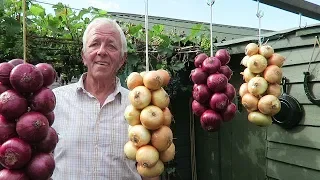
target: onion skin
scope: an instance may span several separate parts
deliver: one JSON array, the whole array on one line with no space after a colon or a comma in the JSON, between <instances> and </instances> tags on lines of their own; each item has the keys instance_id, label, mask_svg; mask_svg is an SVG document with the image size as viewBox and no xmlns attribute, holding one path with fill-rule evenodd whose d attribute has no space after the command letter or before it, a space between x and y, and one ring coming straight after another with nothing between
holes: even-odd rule
<instances>
[{"instance_id":1,"label":"onion skin","mask_svg":"<svg viewBox=\"0 0 320 180\"><path fill-rule=\"evenodd\" d=\"M2 62L1 64L0 62L0 82L4 85L10 85L10 74L12 70L14 67L14 65L10 63L6 62Z\"/></svg>"},{"instance_id":2,"label":"onion skin","mask_svg":"<svg viewBox=\"0 0 320 180\"><path fill-rule=\"evenodd\" d=\"M246 55L247 56L244 56L240 63L241 64L246 67L247 67L247 63L250 56Z\"/></svg>"},{"instance_id":3,"label":"onion skin","mask_svg":"<svg viewBox=\"0 0 320 180\"><path fill-rule=\"evenodd\" d=\"M171 77L168 71L164 69L158 69L157 71L163 80L163 86L167 86L169 84Z\"/></svg>"},{"instance_id":4,"label":"onion skin","mask_svg":"<svg viewBox=\"0 0 320 180\"><path fill-rule=\"evenodd\" d=\"M192 110L194 114L200 117L208 108L202 104L195 100L193 100L192 105Z\"/></svg>"},{"instance_id":5,"label":"onion skin","mask_svg":"<svg viewBox=\"0 0 320 180\"><path fill-rule=\"evenodd\" d=\"M268 87L268 82L262 77L255 77L251 79L248 83L248 91L255 96L257 96L261 95L265 93Z\"/></svg>"},{"instance_id":6,"label":"onion skin","mask_svg":"<svg viewBox=\"0 0 320 180\"><path fill-rule=\"evenodd\" d=\"M49 127L47 136L43 140L38 143L35 144L35 148L37 152L51 153L55 149L57 142L58 144L58 138L59 140L57 133L54 128L50 127Z\"/></svg>"},{"instance_id":7,"label":"onion skin","mask_svg":"<svg viewBox=\"0 0 320 180\"><path fill-rule=\"evenodd\" d=\"M215 53L215 57L219 59L221 63L221 66L223 66L229 63L231 58L231 57L227 49L220 49Z\"/></svg>"},{"instance_id":8,"label":"onion skin","mask_svg":"<svg viewBox=\"0 0 320 180\"><path fill-rule=\"evenodd\" d=\"M258 109L258 105L259 99L253 95L249 93L246 93L242 98L242 102L241 102L242 104L245 108L246 109L251 112L252 111L254 111Z\"/></svg>"},{"instance_id":9,"label":"onion skin","mask_svg":"<svg viewBox=\"0 0 320 180\"><path fill-rule=\"evenodd\" d=\"M52 154L44 153L37 153L39 154L35 154L29 163L26 168L27 175L32 179L43 180L48 180L52 175L55 168L55 162Z\"/></svg>"},{"instance_id":10,"label":"onion skin","mask_svg":"<svg viewBox=\"0 0 320 180\"><path fill-rule=\"evenodd\" d=\"M262 113L258 111L253 111L255 112L250 112L248 115L248 120L252 123L258 126L263 127L270 126L272 124L272 120L271 116L265 115Z\"/></svg>"},{"instance_id":11,"label":"onion skin","mask_svg":"<svg viewBox=\"0 0 320 180\"><path fill-rule=\"evenodd\" d=\"M22 139L28 142L37 143L45 139L48 133L49 127L49 123L46 117L42 114L38 112L35 112L31 111L24 114L19 118L17 123L16 124L16 131L21 139Z\"/></svg>"},{"instance_id":12,"label":"onion skin","mask_svg":"<svg viewBox=\"0 0 320 180\"><path fill-rule=\"evenodd\" d=\"M127 77L126 82L128 89L131 90L138 86L143 86L143 77L139 74L141 73L135 72L131 72L133 73L129 73L131 74Z\"/></svg>"},{"instance_id":13,"label":"onion skin","mask_svg":"<svg viewBox=\"0 0 320 180\"><path fill-rule=\"evenodd\" d=\"M229 104L230 100L229 102L228 96L223 93L214 93L211 98L209 104L210 106L213 111L217 111L220 112L225 110Z\"/></svg>"},{"instance_id":14,"label":"onion skin","mask_svg":"<svg viewBox=\"0 0 320 180\"><path fill-rule=\"evenodd\" d=\"M17 137L17 134L15 128L16 130L16 126L15 122L8 121L5 117L0 114L0 144L1 144L10 139L10 138Z\"/></svg>"},{"instance_id":15,"label":"onion skin","mask_svg":"<svg viewBox=\"0 0 320 180\"><path fill-rule=\"evenodd\" d=\"M222 118L220 114L210 109L209 109L205 111L200 118L200 122L203 129L209 132L214 132L219 130L222 122Z\"/></svg>"},{"instance_id":16,"label":"onion skin","mask_svg":"<svg viewBox=\"0 0 320 180\"><path fill-rule=\"evenodd\" d=\"M280 84L282 77L282 69L275 65L269 65L265 70L263 74L264 79L269 83L273 84L274 83L278 83Z\"/></svg>"},{"instance_id":17,"label":"onion skin","mask_svg":"<svg viewBox=\"0 0 320 180\"><path fill-rule=\"evenodd\" d=\"M163 126L158 129L152 132L151 138L151 142L152 146L156 148L159 152L164 151L169 148L173 141L173 135L172 131L169 127L165 126Z\"/></svg>"},{"instance_id":18,"label":"onion skin","mask_svg":"<svg viewBox=\"0 0 320 180\"><path fill-rule=\"evenodd\" d=\"M221 112L223 122L228 122L232 120L235 116L236 115L237 107L234 103L230 103L227 107L225 111L222 114Z\"/></svg>"},{"instance_id":19,"label":"onion skin","mask_svg":"<svg viewBox=\"0 0 320 180\"><path fill-rule=\"evenodd\" d=\"M160 160L158 160L156 164L152 167L148 168L143 166L143 164L138 163L137 166L137 170L139 174L143 177L153 178L154 177L160 176L164 170L164 165L162 161Z\"/></svg>"},{"instance_id":20,"label":"onion skin","mask_svg":"<svg viewBox=\"0 0 320 180\"><path fill-rule=\"evenodd\" d=\"M21 139L16 137L14 137L3 143L0 148L0 161L2 166L8 169L19 169L26 165L30 160L31 158L32 152L31 147L28 143Z\"/></svg>"},{"instance_id":21,"label":"onion skin","mask_svg":"<svg viewBox=\"0 0 320 180\"><path fill-rule=\"evenodd\" d=\"M264 71L268 65L267 60L265 57L259 54L257 54L252 56L251 56L248 61L247 64L248 67L247 68L253 73L260 73Z\"/></svg>"},{"instance_id":22,"label":"onion skin","mask_svg":"<svg viewBox=\"0 0 320 180\"><path fill-rule=\"evenodd\" d=\"M160 109L164 109L164 108L168 107L168 106L170 102L170 98L166 91L161 87L160 89L152 91L151 94L151 103L156 106L160 108Z\"/></svg>"},{"instance_id":23,"label":"onion skin","mask_svg":"<svg viewBox=\"0 0 320 180\"><path fill-rule=\"evenodd\" d=\"M163 85L163 80L161 74L154 70L151 71L149 71L143 76L143 80L144 86L151 90L155 90L160 89Z\"/></svg>"},{"instance_id":24,"label":"onion skin","mask_svg":"<svg viewBox=\"0 0 320 180\"><path fill-rule=\"evenodd\" d=\"M134 145L135 144L131 141L128 141L124 146L124 152L127 158L131 160L136 160L136 153L138 149L138 147Z\"/></svg>"},{"instance_id":25,"label":"onion skin","mask_svg":"<svg viewBox=\"0 0 320 180\"><path fill-rule=\"evenodd\" d=\"M38 70L40 71L43 76L43 85L41 86L46 87L47 87L53 84L55 80L57 75L55 70L51 64L45 63L39 63L35 65Z\"/></svg>"},{"instance_id":26,"label":"onion skin","mask_svg":"<svg viewBox=\"0 0 320 180\"><path fill-rule=\"evenodd\" d=\"M192 82L195 84L205 84L207 80L208 77L208 73L203 70L202 68L196 68L192 70L190 74Z\"/></svg>"},{"instance_id":27,"label":"onion skin","mask_svg":"<svg viewBox=\"0 0 320 180\"><path fill-rule=\"evenodd\" d=\"M269 45L263 45L259 47L259 54L260 54L266 58L270 58L274 52L274 49Z\"/></svg>"},{"instance_id":28,"label":"onion skin","mask_svg":"<svg viewBox=\"0 0 320 180\"><path fill-rule=\"evenodd\" d=\"M175 153L175 144L173 143L172 142L168 149L166 149L166 150L159 153L159 158L162 162L166 163L164 162L168 162L174 159Z\"/></svg>"},{"instance_id":29,"label":"onion skin","mask_svg":"<svg viewBox=\"0 0 320 180\"><path fill-rule=\"evenodd\" d=\"M233 74L233 72L230 68L229 66L225 65L223 67L222 65L218 71L219 72L222 74L223 74L228 78L226 79L230 80Z\"/></svg>"},{"instance_id":30,"label":"onion skin","mask_svg":"<svg viewBox=\"0 0 320 180\"><path fill-rule=\"evenodd\" d=\"M267 92L267 94L276 96L277 98L281 95L282 91L281 90L281 86L279 84L275 83L276 84L269 84L268 87L266 94Z\"/></svg>"},{"instance_id":31,"label":"onion skin","mask_svg":"<svg viewBox=\"0 0 320 180\"><path fill-rule=\"evenodd\" d=\"M194 62L195 67L198 67L196 68L201 67L202 67L202 64L204 60L208 58L208 57L205 53L201 53L199 54L195 57Z\"/></svg>"},{"instance_id":32,"label":"onion skin","mask_svg":"<svg viewBox=\"0 0 320 180\"><path fill-rule=\"evenodd\" d=\"M141 111L140 118L141 124L145 127L150 130L155 130L159 128L163 125L164 118L163 111L158 107L153 105L149 105Z\"/></svg>"},{"instance_id":33,"label":"onion skin","mask_svg":"<svg viewBox=\"0 0 320 180\"><path fill-rule=\"evenodd\" d=\"M257 54L259 51L259 46L257 44L253 43L249 43L245 48L245 55L251 56Z\"/></svg>"},{"instance_id":34,"label":"onion skin","mask_svg":"<svg viewBox=\"0 0 320 180\"><path fill-rule=\"evenodd\" d=\"M236 91L233 85L229 83L227 83L226 90L225 88L224 94L226 94L227 98L228 96L229 101L233 101L236 95Z\"/></svg>"},{"instance_id":35,"label":"onion skin","mask_svg":"<svg viewBox=\"0 0 320 180\"><path fill-rule=\"evenodd\" d=\"M132 126L128 128L128 136L130 140L131 141L133 142L135 146L140 147L149 143L151 139L151 135L148 129L147 129L142 125L139 124L139 125Z\"/></svg>"},{"instance_id":36,"label":"onion skin","mask_svg":"<svg viewBox=\"0 0 320 180\"><path fill-rule=\"evenodd\" d=\"M25 173L21 170L16 170L2 169L0 172L0 180L30 180Z\"/></svg>"},{"instance_id":37,"label":"onion skin","mask_svg":"<svg viewBox=\"0 0 320 180\"><path fill-rule=\"evenodd\" d=\"M156 148L151 145L146 145L141 147L137 150L136 157L136 161L144 167L151 167L155 165L159 159L159 153Z\"/></svg>"},{"instance_id":38,"label":"onion skin","mask_svg":"<svg viewBox=\"0 0 320 180\"><path fill-rule=\"evenodd\" d=\"M28 108L28 104L27 101L21 94L14 90L7 90L0 95L0 113L10 121L14 121L14 120L22 115L27 112Z\"/></svg>"},{"instance_id":39,"label":"onion skin","mask_svg":"<svg viewBox=\"0 0 320 180\"><path fill-rule=\"evenodd\" d=\"M249 93L248 88L248 84L247 83L243 83L240 87L239 89L239 93L240 97L242 97L247 93Z\"/></svg>"},{"instance_id":40,"label":"onion skin","mask_svg":"<svg viewBox=\"0 0 320 180\"><path fill-rule=\"evenodd\" d=\"M256 74L252 73L247 67L245 70L244 68L244 71L239 74L243 75L243 80L247 83L254 77L256 77Z\"/></svg>"},{"instance_id":41,"label":"onion skin","mask_svg":"<svg viewBox=\"0 0 320 180\"><path fill-rule=\"evenodd\" d=\"M138 109L142 109L149 105L151 101L151 93L149 89L144 86L137 86L137 87L130 91L129 94L129 98L130 102L134 107Z\"/></svg>"},{"instance_id":42,"label":"onion skin","mask_svg":"<svg viewBox=\"0 0 320 180\"><path fill-rule=\"evenodd\" d=\"M226 87L228 82L228 78L224 75L219 73L220 74L211 74L207 79L207 85L209 89L213 92L222 92L224 91Z\"/></svg>"},{"instance_id":43,"label":"onion skin","mask_svg":"<svg viewBox=\"0 0 320 180\"><path fill-rule=\"evenodd\" d=\"M193 93L193 99L197 100L200 103L204 104L208 102L212 94L207 85L203 84L199 84L198 86L197 84L193 90L192 95Z\"/></svg>"},{"instance_id":44,"label":"onion skin","mask_svg":"<svg viewBox=\"0 0 320 180\"><path fill-rule=\"evenodd\" d=\"M277 97L272 95L266 95L262 97L261 97L258 103L258 108L260 112L266 115L273 116L278 113L281 109L281 103Z\"/></svg>"},{"instance_id":45,"label":"onion skin","mask_svg":"<svg viewBox=\"0 0 320 180\"><path fill-rule=\"evenodd\" d=\"M220 68L221 67L221 63L219 59L215 57L208 57L208 58L204 60L202 64L202 68L209 74L213 74L217 72Z\"/></svg>"},{"instance_id":46,"label":"onion skin","mask_svg":"<svg viewBox=\"0 0 320 180\"><path fill-rule=\"evenodd\" d=\"M53 111L56 105L56 98L52 90L46 87L42 87L40 90L31 95L31 96L29 99L30 106L31 110L35 111L40 112L43 114L47 114Z\"/></svg>"},{"instance_id":47,"label":"onion skin","mask_svg":"<svg viewBox=\"0 0 320 180\"><path fill-rule=\"evenodd\" d=\"M283 65L285 61L285 57L284 57L281 55L277 53L273 53L269 59L268 60L268 65L276 65L281 68Z\"/></svg>"},{"instance_id":48,"label":"onion skin","mask_svg":"<svg viewBox=\"0 0 320 180\"><path fill-rule=\"evenodd\" d=\"M163 109L163 113L164 119L163 125L170 127L171 123L173 119L173 116L169 108L167 107Z\"/></svg>"},{"instance_id":49,"label":"onion skin","mask_svg":"<svg viewBox=\"0 0 320 180\"><path fill-rule=\"evenodd\" d=\"M140 124L140 116L141 110L135 108L133 105L129 104L125 109L124 116L128 124L132 126L139 124Z\"/></svg>"}]
</instances>

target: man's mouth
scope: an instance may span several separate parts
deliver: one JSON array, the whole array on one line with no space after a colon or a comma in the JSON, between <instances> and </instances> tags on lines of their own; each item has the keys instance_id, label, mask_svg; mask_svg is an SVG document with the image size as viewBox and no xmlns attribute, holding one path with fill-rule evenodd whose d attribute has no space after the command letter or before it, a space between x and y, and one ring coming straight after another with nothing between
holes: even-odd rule
<instances>
[{"instance_id":1,"label":"man's mouth","mask_svg":"<svg viewBox=\"0 0 320 180\"><path fill-rule=\"evenodd\" d=\"M99 65L108 66L110 64L106 62L94 62Z\"/></svg>"}]
</instances>

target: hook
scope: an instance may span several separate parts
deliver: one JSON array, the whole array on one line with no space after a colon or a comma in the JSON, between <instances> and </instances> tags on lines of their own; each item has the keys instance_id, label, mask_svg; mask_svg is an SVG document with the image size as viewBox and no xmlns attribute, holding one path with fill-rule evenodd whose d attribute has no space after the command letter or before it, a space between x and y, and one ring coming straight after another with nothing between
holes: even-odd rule
<instances>
[{"instance_id":1,"label":"hook","mask_svg":"<svg viewBox=\"0 0 320 180\"><path fill-rule=\"evenodd\" d=\"M261 19L264 15L264 12L260 10L260 1L258 0L257 2L258 4L256 16L258 17L259 21L259 30L258 37L259 41L259 45L260 47L262 43L261 34Z\"/></svg>"}]
</instances>

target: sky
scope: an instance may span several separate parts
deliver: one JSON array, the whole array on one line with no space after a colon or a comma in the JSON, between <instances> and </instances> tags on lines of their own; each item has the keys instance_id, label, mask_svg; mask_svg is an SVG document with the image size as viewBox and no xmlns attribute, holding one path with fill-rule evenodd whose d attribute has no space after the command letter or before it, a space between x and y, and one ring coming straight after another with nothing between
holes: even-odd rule
<instances>
[{"instance_id":1,"label":"sky","mask_svg":"<svg viewBox=\"0 0 320 180\"><path fill-rule=\"evenodd\" d=\"M158 16L179 19L206 22L210 23L211 19L210 5L207 5L208 0L148 0L148 14L154 16ZM219 24L237 26L257 28L259 27L259 21L256 15L258 7L258 2L251 0L216 0L212 7L213 9L213 17L212 22L215 24ZM300 25L300 15L292 13L270 6L260 3L259 8L263 13L263 17L261 19L261 28L271 30L277 31L294 28L301 26L310 25L320 23L319 21L302 16ZM146 0L62 0L38 0L41 2L49 2L53 4L60 2L70 6L70 7L79 9L91 6L99 8L107 11L140 14L145 15L145 4ZM307 0L310 2L320 4L320 0ZM50 9L50 6L40 3L42 6Z\"/></svg>"}]
</instances>

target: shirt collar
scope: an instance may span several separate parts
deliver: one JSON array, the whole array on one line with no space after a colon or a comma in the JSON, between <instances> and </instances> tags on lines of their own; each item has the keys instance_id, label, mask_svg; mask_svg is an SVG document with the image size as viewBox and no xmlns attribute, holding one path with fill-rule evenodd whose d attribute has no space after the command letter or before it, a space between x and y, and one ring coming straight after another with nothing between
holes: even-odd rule
<instances>
[{"instance_id":1,"label":"shirt collar","mask_svg":"<svg viewBox=\"0 0 320 180\"><path fill-rule=\"evenodd\" d=\"M120 78L116 77L116 84L115 91L108 96L115 97L119 94L120 98L120 102L121 104L125 101L124 96L125 98L124 93L124 89L122 87L121 83ZM87 73L83 73L80 77L80 78L76 84L77 93L78 92L82 92L87 94L91 96L92 96L84 87L84 81L87 75Z\"/></svg>"}]
</instances>

